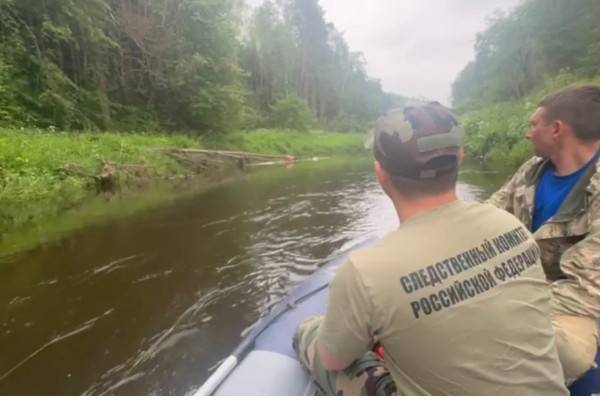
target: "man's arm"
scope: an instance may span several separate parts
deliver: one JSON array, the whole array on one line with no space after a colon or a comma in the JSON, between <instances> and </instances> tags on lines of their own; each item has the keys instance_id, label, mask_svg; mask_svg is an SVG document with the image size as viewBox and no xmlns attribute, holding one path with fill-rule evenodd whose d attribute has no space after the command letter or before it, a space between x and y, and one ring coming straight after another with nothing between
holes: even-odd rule
<instances>
[{"instance_id":1,"label":"man's arm","mask_svg":"<svg viewBox=\"0 0 600 400\"><path fill-rule=\"evenodd\" d=\"M585 238L565 251L560 260L560 266L567 279L558 280L552 283L553 301L553 307L555 311L579 315L585 315L596 319L600 318L600 194L591 203L590 214L591 229Z\"/></svg>"},{"instance_id":2,"label":"man's arm","mask_svg":"<svg viewBox=\"0 0 600 400\"><path fill-rule=\"evenodd\" d=\"M515 175L490 197L486 202L506 211L512 214L514 213L513 204L513 199L515 190L515 186L516 175Z\"/></svg>"},{"instance_id":3,"label":"man's arm","mask_svg":"<svg viewBox=\"0 0 600 400\"><path fill-rule=\"evenodd\" d=\"M360 274L349 259L338 271L331 285L327 312L317 334L317 351L323 362L325 367L334 370L343 369L348 366L355 360L361 357L373 346L372 321L373 306L367 289Z\"/></svg>"},{"instance_id":4,"label":"man's arm","mask_svg":"<svg viewBox=\"0 0 600 400\"><path fill-rule=\"evenodd\" d=\"M327 311L325 316L321 318L312 318L302 323L296 333L296 339L298 343L298 351L301 361L311 370L320 366L331 371L336 371L344 369L366 353L373 345L371 322L373 308L366 288L358 272L351 262L347 261L338 271L331 285Z\"/></svg>"}]
</instances>

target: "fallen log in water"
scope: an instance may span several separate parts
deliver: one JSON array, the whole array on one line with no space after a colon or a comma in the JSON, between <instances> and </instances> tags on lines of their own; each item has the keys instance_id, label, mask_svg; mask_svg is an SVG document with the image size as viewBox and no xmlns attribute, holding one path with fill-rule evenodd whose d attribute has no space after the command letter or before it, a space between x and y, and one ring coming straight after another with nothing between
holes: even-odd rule
<instances>
[{"instance_id":1,"label":"fallen log in water","mask_svg":"<svg viewBox=\"0 0 600 400\"><path fill-rule=\"evenodd\" d=\"M250 167L261 166L284 165L291 165L295 163L310 161L316 162L319 161L324 160L330 158L328 157L305 157L303 158L295 158L292 163L288 162L287 160L285 161L279 160L281 161L273 161L255 162L247 164L246 166Z\"/></svg>"},{"instance_id":2,"label":"fallen log in water","mask_svg":"<svg viewBox=\"0 0 600 400\"><path fill-rule=\"evenodd\" d=\"M216 150L194 149L184 148L166 149L166 153L178 161L189 166L197 165L204 169L211 165L219 167L228 162L234 162L241 170L247 166L268 163L272 163L291 164L295 161L295 157L291 155L275 155L254 153L238 151Z\"/></svg>"},{"instance_id":3,"label":"fallen log in water","mask_svg":"<svg viewBox=\"0 0 600 400\"><path fill-rule=\"evenodd\" d=\"M185 148L174 148L165 150L167 154L188 167L198 166L198 169L207 169L210 165L216 168L228 163L233 163L241 169L248 167L279 165L285 165L290 166L297 162L308 161L318 161L325 158L313 157L297 158L290 154L281 155L263 154L238 151L197 149Z\"/></svg>"},{"instance_id":4,"label":"fallen log in water","mask_svg":"<svg viewBox=\"0 0 600 400\"><path fill-rule=\"evenodd\" d=\"M171 149L169 151L178 153L191 154L195 154L211 156L216 157L226 157L240 159L238 158L251 159L282 159L286 160L294 156L288 155L274 155L245 152L238 151L216 150L193 149L181 148Z\"/></svg>"}]
</instances>

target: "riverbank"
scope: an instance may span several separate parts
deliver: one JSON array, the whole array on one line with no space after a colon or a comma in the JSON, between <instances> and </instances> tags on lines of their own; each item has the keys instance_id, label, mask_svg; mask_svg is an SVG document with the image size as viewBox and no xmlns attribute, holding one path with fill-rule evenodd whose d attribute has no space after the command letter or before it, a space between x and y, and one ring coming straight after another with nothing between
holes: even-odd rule
<instances>
[{"instance_id":1,"label":"riverbank","mask_svg":"<svg viewBox=\"0 0 600 400\"><path fill-rule=\"evenodd\" d=\"M223 170L198 172L169 156L165 150L173 148L223 149L272 154L292 154L299 157L364 154L364 135L320 132L303 133L268 130L261 130L218 137L202 138L180 135L107 133L61 133L36 131L0 129L0 254L30 246L34 242L44 240L37 234L48 229L57 233L80 227L101 217L112 218L162 204L185 192L178 182L194 180L194 190L200 190L205 185L212 185L232 174ZM23 235L16 244L7 245L8 237L15 243L14 237ZM107 202L120 202L118 207L106 207Z\"/></svg>"}]
</instances>

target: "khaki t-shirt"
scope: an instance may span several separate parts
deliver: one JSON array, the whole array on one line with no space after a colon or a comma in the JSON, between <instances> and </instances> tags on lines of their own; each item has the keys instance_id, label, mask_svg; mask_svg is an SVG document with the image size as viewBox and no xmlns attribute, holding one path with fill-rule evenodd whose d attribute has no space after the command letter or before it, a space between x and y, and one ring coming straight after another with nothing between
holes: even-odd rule
<instances>
[{"instance_id":1,"label":"khaki t-shirt","mask_svg":"<svg viewBox=\"0 0 600 400\"><path fill-rule=\"evenodd\" d=\"M539 260L539 250L532 236L516 218L506 212L489 205L457 201L427 213L411 218L372 247L352 253L337 273L332 283L327 313L318 335L318 342L338 358L347 362L360 358L378 340L384 349L385 363L397 386L399 395L567 395L555 345L550 316L550 291Z\"/></svg>"}]
</instances>

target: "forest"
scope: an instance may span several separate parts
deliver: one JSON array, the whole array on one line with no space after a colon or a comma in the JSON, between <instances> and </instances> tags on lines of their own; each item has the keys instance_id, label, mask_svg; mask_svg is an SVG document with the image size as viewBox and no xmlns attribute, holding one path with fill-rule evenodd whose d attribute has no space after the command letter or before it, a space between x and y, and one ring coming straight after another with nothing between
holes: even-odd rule
<instances>
[{"instance_id":1,"label":"forest","mask_svg":"<svg viewBox=\"0 0 600 400\"><path fill-rule=\"evenodd\" d=\"M338 131L362 131L383 109L403 101L402 97L384 93L379 81L366 75L364 55L350 50L342 34L324 19L324 13L317 0L288 0L266 1L256 10L240 0L0 0L0 127L35 127L54 130L185 132L196 135L217 134L244 129L274 127L304 130L313 127Z\"/></svg>"},{"instance_id":2,"label":"forest","mask_svg":"<svg viewBox=\"0 0 600 400\"><path fill-rule=\"evenodd\" d=\"M515 10L508 14L497 13L489 19L487 29L477 35L475 46L475 59L467 64L452 85L453 106L460 114L467 131L467 150L470 155L491 163L513 169L531 155L530 145L522 138L529 125L529 116L543 96L571 84L600 83L600 0L528 0L521 3Z\"/></svg>"}]
</instances>

